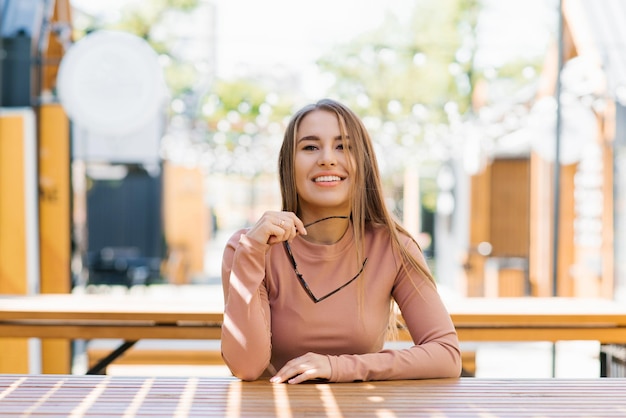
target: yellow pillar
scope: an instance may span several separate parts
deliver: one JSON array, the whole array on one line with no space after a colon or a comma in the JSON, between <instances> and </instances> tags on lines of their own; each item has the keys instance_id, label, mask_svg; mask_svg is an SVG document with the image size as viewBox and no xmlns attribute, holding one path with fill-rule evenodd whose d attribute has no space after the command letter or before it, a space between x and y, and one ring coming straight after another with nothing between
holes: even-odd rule
<instances>
[{"instance_id":1,"label":"yellow pillar","mask_svg":"<svg viewBox=\"0 0 626 418\"><path fill-rule=\"evenodd\" d=\"M0 294L26 294L36 291L39 279L38 243L36 172L36 149L35 118L31 109L13 109L1 108L0 114ZM0 373L30 373L29 340L21 338L0 338Z\"/></svg>"},{"instance_id":2,"label":"yellow pillar","mask_svg":"<svg viewBox=\"0 0 626 418\"><path fill-rule=\"evenodd\" d=\"M70 164L70 144L69 121L61 106L57 104L47 104L39 108L39 180L40 264L41 268L40 289L41 293L69 293L71 289L71 278L70 261L71 257ZM42 373L71 373L71 353L69 340L45 339L42 342Z\"/></svg>"}]
</instances>

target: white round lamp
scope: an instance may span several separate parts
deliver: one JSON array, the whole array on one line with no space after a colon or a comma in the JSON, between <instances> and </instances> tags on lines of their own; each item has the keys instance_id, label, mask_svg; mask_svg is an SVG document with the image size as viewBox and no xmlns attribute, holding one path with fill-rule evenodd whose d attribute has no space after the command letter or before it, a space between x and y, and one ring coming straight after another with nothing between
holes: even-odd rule
<instances>
[{"instance_id":1,"label":"white round lamp","mask_svg":"<svg viewBox=\"0 0 626 418\"><path fill-rule=\"evenodd\" d=\"M82 128L95 134L110 136L119 136L138 131L152 121L162 109L166 95L166 89L162 70L156 53L144 39L130 33L118 31L101 30L91 33L74 44L63 57L59 69L57 81L57 92L61 103L71 120Z\"/></svg>"}]
</instances>

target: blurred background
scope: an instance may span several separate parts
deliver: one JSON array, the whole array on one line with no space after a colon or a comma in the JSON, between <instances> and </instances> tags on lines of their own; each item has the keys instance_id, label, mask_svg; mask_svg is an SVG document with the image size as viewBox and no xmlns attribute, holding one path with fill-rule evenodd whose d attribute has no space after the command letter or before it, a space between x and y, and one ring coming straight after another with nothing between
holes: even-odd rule
<instances>
[{"instance_id":1,"label":"blurred background","mask_svg":"<svg viewBox=\"0 0 626 418\"><path fill-rule=\"evenodd\" d=\"M621 160L626 159L626 4L618 0L354 0L305 2L282 0L0 0L0 294L69 292L79 288L100 291L116 286L129 290L135 286L219 284L222 245L234 230L252 224L264 211L280 208L276 158L288 117L296 108L323 97L333 97L349 105L363 118L375 142L389 208L421 244L441 289L464 296L596 296L626 302L626 177Z\"/></svg>"}]
</instances>

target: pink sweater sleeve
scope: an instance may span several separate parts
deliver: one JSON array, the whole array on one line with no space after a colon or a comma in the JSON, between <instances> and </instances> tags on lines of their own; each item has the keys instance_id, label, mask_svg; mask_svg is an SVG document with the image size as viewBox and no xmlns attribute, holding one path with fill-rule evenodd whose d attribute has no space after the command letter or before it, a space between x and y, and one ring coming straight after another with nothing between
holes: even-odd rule
<instances>
[{"instance_id":1,"label":"pink sweater sleeve","mask_svg":"<svg viewBox=\"0 0 626 418\"><path fill-rule=\"evenodd\" d=\"M242 230L232 236L225 247L222 264L222 279L225 305L221 339L222 357L234 375L243 380L254 380L260 377L269 364L271 353L270 313L267 292L263 282L265 274L265 254L270 245L259 244L247 238Z\"/></svg>"},{"instance_id":2,"label":"pink sweater sleeve","mask_svg":"<svg viewBox=\"0 0 626 418\"><path fill-rule=\"evenodd\" d=\"M393 289L393 296L401 311L415 345L405 349L387 349L379 352L359 355L349 355L329 356L332 369L331 382L407 379L416 379L458 377L461 372L461 357L457 334L450 317L434 285L427 277L411 268L408 274L400 267ZM406 244L413 253L426 265L421 252L412 241Z\"/></svg>"}]
</instances>

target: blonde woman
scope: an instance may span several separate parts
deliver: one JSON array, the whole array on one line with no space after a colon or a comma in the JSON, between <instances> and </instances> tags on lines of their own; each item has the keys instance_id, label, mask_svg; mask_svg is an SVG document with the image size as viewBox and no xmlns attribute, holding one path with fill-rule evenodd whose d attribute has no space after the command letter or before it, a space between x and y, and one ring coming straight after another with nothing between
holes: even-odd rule
<instances>
[{"instance_id":1,"label":"blonde woman","mask_svg":"<svg viewBox=\"0 0 626 418\"><path fill-rule=\"evenodd\" d=\"M224 250L222 272L225 307L222 335L222 356L233 374L243 380L254 380L264 377L275 383L299 383L310 380L337 382L458 377L461 371L461 356L456 332L417 242L393 218L385 207L377 163L370 137L359 117L341 103L326 98L295 113L287 128L278 159L283 210L266 212L252 227L238 231L230 239ZM410 348L387 350L383 346L394 320L394 300L399 308L414 342Z\"/></svg>"}]
</instances>

